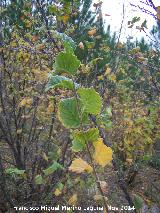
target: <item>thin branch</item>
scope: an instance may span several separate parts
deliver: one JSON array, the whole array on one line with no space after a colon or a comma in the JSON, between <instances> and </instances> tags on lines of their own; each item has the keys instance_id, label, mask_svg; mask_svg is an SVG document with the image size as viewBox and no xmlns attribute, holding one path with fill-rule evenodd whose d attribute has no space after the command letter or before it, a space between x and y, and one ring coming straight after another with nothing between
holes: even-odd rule
<instances>
[{"instance_id":1,"label":"thin branch","mask_svg":"<svg viewBox=\"0 0 160 213\"><path fill-rule=\"evenodd\" d=\"M97 186L100 193L102 197L104 206L106 210L107 213L109 213L109 209L106 201L105 198L103 191L101 187L98 175L96 169L93 159L92 154L91 154L89 146L87 141L85 140L86 147L87 149L87 153L89 157L91 165L93 169L93 172ZM78 95L76 90L75 85L73 78L72 77L72 81L74 86L74 95L76 99L77 103L78 112L80 120L80 127L81 131L83 131L82 116L80 113L81 113L79 99L78 100Z\"/></svg>"},{"instance_id":2,"label":"thin branch","mask_svg":"<svg viewBox=\"0 0 160 213\"><path fill-rule=\"evenodd\" d=\"M53 42L55 46L60 52L60 49L58 45L57 44L56 40L52 37L49 27L48 20L44 11L43 7L40 2L40 0L36 0L36 1L38 5L42 16L45 23L45 24L47 31L48 36L52 44Z\"/></svg>"},{"instance_id":3,"label":"thin branch","mask_svg":"<svg viewBox=\"0 0 160 213\"><path fill-rule=\"evenodd\" d=\"M121 36L121 34L122 30L124 21L125 19L125 6L123 1L123 15L121 23L120 31L119 31L118 44Z\"/></svg>"}]
</instances>

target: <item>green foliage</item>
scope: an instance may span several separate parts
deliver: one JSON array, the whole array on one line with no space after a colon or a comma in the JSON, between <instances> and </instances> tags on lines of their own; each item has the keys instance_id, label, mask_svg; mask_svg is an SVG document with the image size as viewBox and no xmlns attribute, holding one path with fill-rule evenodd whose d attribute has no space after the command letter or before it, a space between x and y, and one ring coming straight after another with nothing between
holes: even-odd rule
<instances>
[{"instance_id":1,"label":"green foliage","mask_svg":"<svg viewBox=\"0 0 160 213\"><path fill-rule=\"evenodd\" d=\"M63 76L54 75L50 75L49 77L49 81L46 87L46 91L50 90L51 89L58 88L69 89L73 90L76 85L77 88L78 84L75 84L75 86L71 79L68 78Z\"/></svg>"},{"instance_id":2,"label":"green foliage","mask_svg":"<svg viewBox=\"0 0 160 213\"><path fill-rule=\"evenodd\" d=\"M140 211L141 207L142 208L144 200L143 202L143 200L139 195L135 195L134 198L133 203L134 201L134 205L137 211Z\"/></svg>"},{"instance_id":3,"label":"green foliage","mask_svg":"<svg viewBox=\"0 0 160 213\"><path fill-rule=\"evenodd\" d=\"M83 111L84 111L91 114L96 115L100 113L102 106L102 100L99 94L92 88L79 88L78 91L77 91L80 97L80 100L82 104L82 107Z\"/></svg>"},{"instance_id":4,"label":"green foliage","mask_svg":"<svg viewBox=\"0 0 160 213\"><path fill-rule=\"evenodd\" d=\"M69 0L55 1L38 1L34 4L30 0L2 1L0 19L1 30L0 35L0 61L2 61L0 69L0 133L2 152L0 156L0 172L5 170L0 182L0 197L3 190L7 207L14 201L17 205L20 200L22 205L27 202L36 205L40 202L44 205L57 202L61 204L68 203L72 201L83 204L84 198L82 198L84 191L95 184L102 185L103 191L105 183L100 179L104 176L99 173L104 172L103 167L111 163L114 149L114 162L118 162L117 173L122 175L124 182L132 179L133 169L140 169L139 164L148 163L158 169L160 164L158 155L153 158L155 140L160 139L159 128L159 96L160 84L158 39L154 49L144 40L133 42L121 43L119 37L116 43L116 34L111 35L110 27L104 32L101 2L93 4L95 12L90 9L92 0L74 1ZM134 203L138 211L141 207L142 200L135 195ZM138 24L140 17L135 17L127 24L132 27ZM143 30L147 28L145 20L138 29ZM159 23L154 33L159 33ZM14 161L15 168L10 167ZM112 148L105 146L110 143ZM54 70L51 69L54 61ZM4 177L7 183L3 184ZM74 173L80 174L78 178ZM100 197L104 198L103 192ZM89 203L91 198L89 194Z\"/></svg>"},{"instance_id":5,"label":"green foliage","mask_svg":"<svg viewBox=\"0 0 160 213\"><path fill-rule=\"evenodd\" d=\"M59 169L63 169L62 165L57 162L54 162L53 164L46 169L44 170L43 171L46 176L50 175L55 172L55 171Z\"/></svg>"},{"instance_id":6,"label":"green foliage","mask_svg":"<svg viewBox=\"0 0 160 213\"><path fill-rule=\"evenodd\" d=\"M79 151L83 151L81 150L85 149L86 140L88 142L93 142L97 140L99 136L99 132L97 128L92 128L86 131L74 131L72 135L72 140L73 138L72 145L72 150L77 152Z\"/></svg>"},{"instance_id":7,"label":"green foliage","mask_svg":"<svg viewBox=\"0 0 160 213\"><path fill-rule=\"evenodd\" d=\"M12 174L16 175L20 175L20 176L24 174L25 172L25 170L21 170L17 168L9 168L5 170L6 174L10 175L14 175Z\"/></svg>"},{"instance_id":8,"label":"green foliage","mask_svg":"<svg viewBox=\"0 0 160 213\"><path fill-rule=\"evenodd\" d=\"M76 74L77 70L80 65L80 62L74 54L70 52L62 52L56 57L54 67L57 73L67 73L71 75L72 75Z\"/></svg>"},{"instance_id":9,"label":"green foliage","mask_svg":"<svg viewBox=\"0 0 160 213\"><path fill-rule=\"evenodd\" d=\"M81 120L80 120L78 107L77 100L74 98L67 98L69 99L65 99L61 101L60 101L59 105L58 109L59 107L58 114L59 118L63 125L67 128L76 128L80 126L80 124Z\"/></svg>"},{"instance_id":10,"label":"green foliage","mask_svg":"<svg viewBox=\"0 0 160 213\"><path fill-rule=\"evenodd\" d=\"M78 152L84 150L86 148L85 145L84 141L82 140L74 139L72 142L72 149L74 152Z\"/></svg>"},{"instance_id":11,"label":"green foliage","mask_svg":"<svg viewBox=\"0 0 160 213\"><path fill-rule=\"evenodd\" d=\"M106 108L105 110L101 115L100 119L99 119L101 124L105 126L107 129L111 129L113 127L112 124L112 112L110 107Z\"/></svg>"},{"instance_id":12,"label":"green foliage","mask_svg":"<svg viewBox=\"0 0 160 213\"><path fill-rule=\"evenodd\" d=\"M160 170L160 156L158 154L156 155L151 156L148 163L150 163L148 164L155 168L159 170Z\"/></svg>"},{"instance_id":13,"label":"green foliage","mask_svg":"<svg viewBox=\"0 0 160 213\"><path fill-rule=\"evenodd\" d=\"M40 185L44 183L43 177L41 175L37 175L35 178L35 183L38 185Z\"/></svg>"},{"instance_id":14,"label":"green foliage","mask_svg":"<svg viewBox=\"0 0 160 213\"><path fill-rule=\"evenodd\" d=\"M55 14L57 11L57 9L55 5L50 5L48 8L50 14Z\"/></svg>"},{"instance_id":15,"label":"green foliage","mask_svg":"<svg viewBox=\"0 0 160 213\"><path fill-rule=\"evenodd\" d=\"M88 131L75 131L73 132L73 136L74 140L77 140L85 142L85 141L92 142L96 141L98 139L99 135L99 130L96 128L92 128L90 129L86 130Z\"/></svg>"}]
</instances>

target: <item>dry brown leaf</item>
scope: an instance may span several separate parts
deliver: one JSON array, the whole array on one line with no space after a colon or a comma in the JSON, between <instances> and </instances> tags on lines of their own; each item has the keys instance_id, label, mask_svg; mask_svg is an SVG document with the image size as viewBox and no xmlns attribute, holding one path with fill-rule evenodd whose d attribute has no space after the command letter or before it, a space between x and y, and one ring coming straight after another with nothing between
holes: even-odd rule
<instances>
[{"instance_id":1,"label":"dry brown leaf","mask_svg":"<svg viewBox=\"0 0 160 213\"><path fill-rule=\"evenodd\" d=\"M96 28L93 29L88 31L88 35L91 36L92 36L97 32Z\"/></svg>"}]
</instances>

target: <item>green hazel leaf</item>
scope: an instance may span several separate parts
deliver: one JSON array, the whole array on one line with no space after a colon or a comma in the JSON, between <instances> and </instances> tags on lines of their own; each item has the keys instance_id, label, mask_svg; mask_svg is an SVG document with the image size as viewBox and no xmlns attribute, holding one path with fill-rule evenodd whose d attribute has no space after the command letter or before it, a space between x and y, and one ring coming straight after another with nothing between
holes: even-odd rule
<instances>
[{"instance_id":1,"label":"green hazel leaf","mask_svg":"<svg viewBox=\"0 0 160 213\"><path fill-rule=\"evenodd\" d=\"M90 129L85 132L84 133L85 140L89 142L93 142L97 140L99 136L99 130L96 128L92 128Z\"/></svg>"},{"instance_id":2,"label":"green hazel leaf","mask_svg":"<svg viewBox=\"0 0 160 213\"><path fill-rule=\"evenodd\" d=\"M85 149L85 143L83 141L79 140L73 140L72 143L72 150L75 152L81 151Z\"/></svg>"},{"instance_id":3,"label":"green hazel leaf","mask_svg":"<svg viewBox=\"0 0 160 213\"><path fill-rule=\"evenodd\" d=\"M54 75L50 75L49 77L49 81L46 87L46 91L50 90L51 89L58 88L69 89L73 90L74 89L74 85L76 89L77 87L78 89L79 85L75 83L75 85L74 84L71 79L67 78L67 77L55 75L54 77Z\"/></svg>"},{"instance_id":4,"label":"green hazel leaf","mask_svg":"<svg viewBox=\"0 0 160 213\"><path fill-rule=\"evenodd\" d=\"M81 151L86 148L85 144L87 142L93 142L97 140L99 136L99 130L96 128L92 128L86 131L74 131L73 133L72 150L76 152Z\"/></svg>"},{"instance_id":5,"label":"green hazel leaf","mask_svg":"<svg viewBox=\"0 0 160 213\"><path fill-rule=\"evenodd\" d=\"M44 170L43 171L46 176L50 175L56 171L58 169L62 169L63 168L62 165L57 162L54 162L53 164L46 169Z\"/></svg>"},{"instance_id":6,"label":"green hazel leaf","mask_svg":"<svg viewBox=\"0 0 160 213\"><path fill-rule=\"evenodd\" d=\"M6 174L13 175L11 174L22 175L25 173L25 170L20 170L16 168L9 168L5 170Z\"/></svg>"},{"instance_id":7,"label":"green hazel leaf","mask_svg":"<svg viewBox=\"0 0 160 213\"><path fill-rule=\"evenodd\" d=\"M64 72L69 74L72 75L76 74L78 67L79 69L80 63L80 62L75 55L71 52L62 52L56 57L54 66L55 70L59 73L63 73Z\"/></svg>"},{"instance_id":8,"label":"green hazel leaf","mask_svg":"<svg viewBox=\"0 0 160 213\"><path fill-rule=\"evenodd\" d=\"M104 124L107 129L111 129L113 126L112 121L106 121L108 122L104 122Z\"/></svg>"},{"instance_id":9,"label":"green hazel leaf","mask_svg":"<svg viewBox=\"0 0 160 213\"><path fill-rule=\"evenodd\" d=\"M101 110L102 106L102 100L100 96L95 90L96 89L90 88L79 88L77 91L80 97L81 102L85 112L95 115L99 114Z\"/></svg>"},{"instance_id":10,"label":"green hazel leaf","mask_svg":"<svg viewBox=\"0 0 160 213\"><path fill-rule=\"evenodd\" d=\"M99 136L99 130L96 128L91 128L86 131L75 131L73 134L73 139L76 140L82 141L86 142L85 141L89 142L93 142L97 140Z\"/></svg>"},{"instance_id":11,"label":"green hazel leaf","mask_svg":"<svg viewBox=\"0 0 160 213\"><path fill-rule=\"evenodd\" d=\"M74 98L66 98L68 99L61 100L58 107L58 115L59 119L66 128L76 128L80 126L81 119L79 117L79 113L78 109L77 100ZM82 122L86 122L87 118L87 116L85 112L82 116Z\"/></svg>"},{"instance_id":12,"label":"green hazel leaf","mask_svg":"<svg viewBox=\"0 0 160 213\"><path fill-rule=\"evenodd\" d=\"M72 47L68 41L66 41L62 44L64 44L64 49L65 47L66 52L70 52L70 53L74 54L74 51Z\"/></svg>"},{"instance_id":13,"label":"green hazel leaf","mask_svg":"<svg viewBox=\"0 0 160 213\"><path fill-rule=\"evenodd\" d=\"M35 178L35 184L39 185L42 184L43 184L43 179L41 175L37 175Z\"/></svg>"},{"instance_id":14,"label":"green hazel leaf","mask_svg":"<svg viewBox=\"0 0 160 213\"><path fill-rule=\"evenodd\" d=\"M134 196L133 202L136 209L138 212L143 206L143 200L140 196L136 195L137 196Z\"/></svg>"},{"instance_id":15,"label":"green hazel leaf","mask_svg":"<svg viewBox=\"0 0 160 213\"><path fill-rule=\"evenodd\" d=\"M81 120L83 124L88 124L89 119L88 118L88 114L85 112L84 112L80 115L80 112L78 111L78 107L76 98L69 98L61 100L58 106L58 115L59 119L66 128L76 128L80 126ZM81 111L81 107L80 105L80 109ZM80 119L79 114L81 117Z\"/></svg>"}]
</instances>

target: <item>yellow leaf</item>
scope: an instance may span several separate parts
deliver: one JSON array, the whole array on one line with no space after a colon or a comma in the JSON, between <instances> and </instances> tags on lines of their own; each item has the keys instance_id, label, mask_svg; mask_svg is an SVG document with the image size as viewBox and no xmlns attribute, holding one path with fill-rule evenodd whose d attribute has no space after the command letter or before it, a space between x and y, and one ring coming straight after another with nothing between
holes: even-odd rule
<instances>
[{"instance_id":1,"label":"yellow leaf","mask_svg":"<svg viewBox=\"0 0 160 213\"><path fill-rule=\"evenodd\" d=\"M22 133L22 129L17 129L17 134L21 134Z\"/></svg>"},{"instance_id":2,"label":"yellow leaf","mask_svg":"<svg viewBox=\"0 0 160 213\"><path fill-rule=\"evenodd\" d=\"M111 81L116 82L116 75L115 74L111 74L110 79Z\"/></svg>"},{"instance_id":3,"label":"yellow leaf","mask_svg":"<svg viewBox=\"0 0 160 213\"><path fill-rule=\"evenodd\" d=\"M111 162L112 158L112 150L111 148L106 146L105 144L104 146L103 139L101 138L99 138L94 144L95 149L94 158L96 162L100 165L104 167L105 166Z\"/></svg>"},{"instance_id":4,"label":"yellow leaf","mask_svg":"<svg viewBox=\"0 0 160 213\"><path fill-rule=\"evenodd\" d=\"M93 195L95 196L93 197L95 201L102 201L103 200L103 196L99 194L95 194L97 195ZM108 198L106 197L104 197L107 202L108 200Z\"/></svg>"},{"instance_id":5,"label":"yellow leaf","mask_svg":"<svg viewBox=\"0 0 160 213\"><path fill-rule=\"evenodd\" d=\"M98 76L98 80L104 80L104 76L102 75L100 76Z\"/></svg>"},{"instance_id":6,"label":"yellow leaf","mask_svg":"<svg viewBox=\"0 0 160 213\"><path fill-rule=\"evenodd\" d=\"M110 74L111 73L111 69L108 67L106 70L104 75L106 76Z\"/></svg>"},{"instance_id":7,"label":"yellow leaf","mask_svg":"<svg viewBox=\"0 0 160 213\"><path fill-rule=\"evenodd\" d=\"M116 47L120 49L124 47L124 43L123 45L120 41L119 43L117 43Z\"/></svg>"},{"instance_id":8,"label":"yellow leaf","mask_svg":"<svg viewBox=\"0 0 160 213\"><path fill-rule=\"evenodd\" d=\"M73 160L71 166L70 165L69 170L73 172L80 173L85 172L85 171L90 173L91 171L92 173L93 169L87 162L80 158L77 158Z\"/></svg>"},{"instance_id":9,"label":"yellow leaf","mask_svg":"<svg viewBox=\"0 0 160 213\"><path fill-rule=\"evenodd\" d=\"M43 153L43 159L48 162L48 160L49 160L47 155L45 154L47 153Z\"/></svg>"},{"instance_id":10,"label":"yellow leaf","mask_svg":"<svg viewBox=\"0 0 160 213\"><path fill-rule=\"evenodd\" d=\"M65 24L69 19L69 15L65 15L61 17L63 18L62 19Z\"/></svg>"},{"instance_id":11,"label":"yellow leaf","mask_svg":"<svg viewBox=\"0 0 160 213\"><path fill-rule=\"evenodd\" d=\"M70 198L68 202L69 205L75 205L77 202L77 194L73 194Z\"/></svg>"},{"instance_id":12,"label":"yellow leaf","mask_svg":"<svg viewBox=\"0 0 160 213\"><path fill-rule=\"evenodd\" d=\"M126 161L127 163L131 164L133 161L133 159L127 158Z\"/></svg>"},{"instance_id":13,"label":"yellow leaf","mask_svg":"<svg viewBox=\"0 0 160 213\"><path fill-rule=\"evenodd\" d=\"M89 32L88 30L88 35L91 36L93 36L97 31L95 28L93 30L92 28Z\"/></svg>"},{"instance_id":14,"label":"yellow leaf","mask_svg":"<svg viewBox=\"0 0 160 213\"><path fill-rule=\"evenodd\" d=\"M53 103L50 103L48 106L47 110L47 114L50 114L54 112L54 107Z\"/></svg>"},{"instance_id":15,"label":"yellow leaf","mask_svg":"<svg viewBox=\"0 0 160 213\"><path fill-rule=\"evenodd\" d=\"M33 69L32 72L34 73L36 81L38 81L42 82L47 80L48 78L48 70L43 70L43 73L42 71L37 69Z\"/></svg>"},{"instance_id":16,"label":"yellow leaf","mask_svg":"<svg viewBox=\"0 0 160 213\"><path fill-rule=\"evenodd\" d=\"M11 47L16 47L17 46L17 42L15 41L13 41L10 43Z\"/></svg>"},{"instance_id":17,"label":"yellow leaf","mask_svg":"<svg viewBox=\"0 0 160 213\"><path fill-rule=\"evenodd\" d=\"M56 196L59 196L62 192L57 188L54 193Z\"/></svg>"},{"instance_id":18,"label":"yellow leaf","mask_svg":"<svg viewBox=\"0 0 160 213\"><path fill-rule=\"evenodd\" d=\"M27 98L23 98L19 104L19 107L25 107L23 106L27 107L30 107L33 101L32 102L32 98L26 97Z\"/></svg>"},{"instance_id":19,"label":"yellow leaf","mask_svg":"<svg viewBox=\"0 0 160 213\"><path fill-rule=\"evenodd\" d=\"M24 24L25 22L25 27L28 28L32 27L31 26L31 22L29 20L25 20Z\"/></svg>"}]
</instances>

